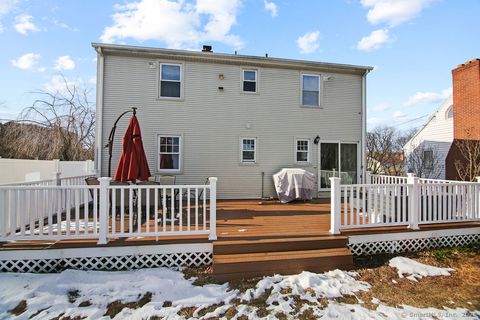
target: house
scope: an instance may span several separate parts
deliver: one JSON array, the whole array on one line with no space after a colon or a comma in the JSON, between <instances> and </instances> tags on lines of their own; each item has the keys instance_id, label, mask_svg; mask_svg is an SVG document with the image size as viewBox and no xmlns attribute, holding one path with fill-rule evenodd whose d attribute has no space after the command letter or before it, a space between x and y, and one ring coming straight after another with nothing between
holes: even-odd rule
<instances>
[{"instance_id":1,"label":"house","mask_svg":"<svg viewBox=\"0 0 480 320\"><path fill-rule=\"evenodd\" d=\"M423 177L456 180L461 180L455 167L455 162L464 160L458 149L458 141L480 141L480 59L475 59L460 65L452 71L453 95L447 98L439 108L404 146L408 170L408 161L414 157L418 158L423 163L418 165Z\"/></svg>"},{"instance_id":2,"label":"house","mask_svg":"<svg viewBox=\"0 0 480 320\"><path fill-rule=\"evenodd\" d=\"M92 43L98 55L97 64L97 124L95 157L99 172L103 175L107 174L108 156L105 148L109 131L118 115L132 106L138 107L137 116L142 127L143 142L152 173L156 175L175 175L178 184L202 184L209 175L218 177L218 198L255 198L276 196L271 175L286 167L303 168L317 175L317 191L329 191L330 176L340 176L345 183L362 182L365 164L366 95L366 76L372 67L275 58L216 53L207 45L202 52ZM121 143L119 138L113 149L113 166L117 164L121 149ZM119 121L117 132L123 132L128 120Z\"/></svg>"},{"instance_id":3,"label":"house","mask_svg":"<svg viewBox=\"0 0 480 320\"><path fill-rule=\"evenodd\" d=\"M404 150L407 170L419 169L423 172L422 176L428 178L445 179L445 162L449 151L453 141L453 98L451 95L443 102L436 112L431 115L426 122L404 146ZM409 159L418 168L409 168L408 163ZM417 164L415 162L424 162ZM414 157L417 159L412 159Z\"/></svg>"}]
</instances>

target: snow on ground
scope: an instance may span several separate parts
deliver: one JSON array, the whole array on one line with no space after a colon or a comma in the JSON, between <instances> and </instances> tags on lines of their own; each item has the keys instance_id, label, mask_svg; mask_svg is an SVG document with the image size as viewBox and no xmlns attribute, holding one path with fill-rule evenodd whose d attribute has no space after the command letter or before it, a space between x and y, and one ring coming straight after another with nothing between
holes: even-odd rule
<instances>
[{"instance_id":1,"label":"snow on ground","mask_svg":"<svg viewBox=\"0 0 480 320\"><path fill-rule=\"evenodd\" d=\"M433 276L450 276L450 273L455 270L451 268L441 268L423 264L414 260L404 257L394 257L389 262L389 266L397 269L399 277L403 278L405 274L410 274L406 278L412 281L417 281L417 279L421 279L422 277Z\"/></svg>"},{"instance_id":2,"label":"snow on ground","mask_svg":"<svg viewBox=\"0 0 480 320\"><path fill-rule=\"evenodd\" d=\"M393 307L386 306L378 299L371 299L377 306L376 310L367 309L359 303L351 304L338 302L332 299L369 290L370 284L356 279L357 273L336 270L319 274L304 272L297 275L265 277L256 284L255 288L249 289L244 293L229 288L228 284L221 285L209 284L200 287L193 284L194 279L186 280L182 272L164 268L119 272L83 271L68 270L58 274L28 274L0 273L0 319L50 319L59 315L74 317L78 316L90 319L109 319L105 314L108 304L114 301L130 302L137 301L148 292L152 293L151 301L137 309L124 308L114 319L147 319L152 316L156 316L167 319L184 319L179 313L184 307L195 307L194 318L199 317L199 311L213 305L218 305L201 318L222 317L236 300L236 313L233 320L245 316L249 319L277 319L276 313L284 313L290 319L297 319L306 310L319 319L457 319L475 319L480 317L480 311L473 314L462 308L453 309L417 308L409 306ZM15 318L7 311L14 308L22 300L27 300L27 311ZM392 259L394 265L409 266L413 274L420 274L417 264ZM253 301L261 297L266 300L264 305L269 315L258 315L260 306ZM68 293L78 289L78 295L74 302L69 302ZM79 308L79 303L90 301L91 305ZM422 265L423 274L435 274L439 272L424 273L428 266ZM298 303L299 298L305 302Z\"/></svg>"}]
</instances>

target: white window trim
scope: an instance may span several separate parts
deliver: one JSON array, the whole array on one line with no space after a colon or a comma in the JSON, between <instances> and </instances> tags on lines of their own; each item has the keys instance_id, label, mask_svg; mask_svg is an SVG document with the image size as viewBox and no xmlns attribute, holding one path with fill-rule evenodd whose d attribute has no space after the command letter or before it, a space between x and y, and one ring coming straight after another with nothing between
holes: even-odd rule
<instances>
[{"instance_id":1,"label":"white window trim","mask_svg":"<svg viewBox=\"0 0 480 320\"><path fill-rule=\"evenodd\" d=\"M163 60L158 62L159 68L158 67L157 82L157 99L160 100L166 100L183 101L184 99L184 89L185 85L184 80L184 65L182 62L174 61L167 61ZM170 80L164 80L167 81L176 82L180 82L180 97L165 97L161 96L161 84L162 78L161 80L162 66L164 65L173 65L180 66L180 81Z\"/></svg>"},{"instance_id":2,"label":"white window trim","mask_svg":"<svg viewBox=\"0 0 480 320\"><path fill-rule=\"evenodd\" d=\"M240 89L242 93L249 94L258 94L259 92L259 74L258 69L248 68L242 68L241 71L241 85ZM255 91L244 91L243 89L243 85L245 81L250 82L255 82L256 84L255 89L257 90ZM251 71L255 72L255 81L247 80L244 79L244 71Z\"/></svg>"},{"instance_id":3,"label":"white window trim","mask_svg":"<svg viewBox=\"0 0 480 320\"><path fill-rule=\"evenodd\" d=\"M183 173L183 155L184 151L183 146L183 134L165 134L157 133L156 136L157 141L156 160L156 173L163 174L167 173L168 174L178 174ZM160 137L178 137L179 139L179 169L160 169Z\"/></svg>"},{"instance_id":4,"label":"white window trim","mask_svg":"<svg viewBox=\"0 0 480 320\"><path fill-rule=\"evenodd\" d=\"M310 138L296 137L294 139L294 162L297 164L303 165L307 165L311 164L311 153L312 155L311 148L311 142ZM297 161L297 152L299 152L297 144L298 141L307 141L308 143L307 157L307 161Z\"/></svg>"},{"instance_id":5,"label":"white window trim","mask_svg":"<svg viewBox=\"0 0 480 320\"><path fill-rule=\"evenodd\" d=\"M257 158L258 142L256 137L240 137L240 155L239 160L240 158L240 164L245 165L255 165L257 162ZM243 156L243 140L254 140L254 160L252 161L244 161Z\"/></svg>"},{"instance_id":6,"label":"white window trim","mask_svg":"<svg viewBox=\"0 0 480 320\"><path fill-rule=\"evenodd\" d=\"M322 94L323 78L321 74L315 74L302 72L300 75L300 107L307 108L322 108L323 99L322 98ZM304 105L303 102L303 80L304 76L315 76L319 78L318 95L319 93L319 104L317 105Z\"/></svg>"}]
</instances>

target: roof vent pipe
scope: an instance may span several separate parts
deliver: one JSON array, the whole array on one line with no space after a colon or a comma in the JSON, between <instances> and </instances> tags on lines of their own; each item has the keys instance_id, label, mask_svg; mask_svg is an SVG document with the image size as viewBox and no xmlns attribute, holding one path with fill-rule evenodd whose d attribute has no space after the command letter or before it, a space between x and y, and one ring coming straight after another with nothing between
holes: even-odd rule
<instances>
[{"instance_id":1,"label":"roof vent pipe","mask_svg":"<svg viewBox=\"0 0 480 320\"><path fill-rule=\"evenodd\" d=\"M203 45L202 53L203 52L211 52L209 53L213 52L212 50L212 46L210 45Z\"/></svg>"}]
</instances>

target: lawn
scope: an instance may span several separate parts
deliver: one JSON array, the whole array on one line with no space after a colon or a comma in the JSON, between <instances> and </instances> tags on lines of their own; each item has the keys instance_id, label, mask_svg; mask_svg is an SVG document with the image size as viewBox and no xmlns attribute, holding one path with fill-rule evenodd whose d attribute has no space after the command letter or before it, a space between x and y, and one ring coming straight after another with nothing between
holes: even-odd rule
<instances>
[{"instance_id":1,"label":"lawn","mask_svg":"<svg viewBox=\"0 0 480 320\"><path fill-rule=\"evenodd\" d=\"M307 272L289 276L276 276L223 283L217 283L210 278L210 268L185 269L181 272L164 268L119 272L101 272L68 270L58 274L0 274L0 318L37 319L185 319L193 318L212 319L320 319L471 319L480 319L480 244L467 247L437 250L408 254L398 257L386 255L359 258L355 260L356 270L347 272L338 270L317 274Z\"/></svg>"}]
</instances>

